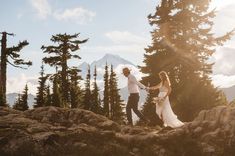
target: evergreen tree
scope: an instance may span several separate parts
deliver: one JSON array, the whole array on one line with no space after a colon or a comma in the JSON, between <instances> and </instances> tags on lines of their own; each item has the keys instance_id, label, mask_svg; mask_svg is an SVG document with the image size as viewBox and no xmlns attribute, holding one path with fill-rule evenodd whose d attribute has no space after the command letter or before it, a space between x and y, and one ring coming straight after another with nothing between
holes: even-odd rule
<instances>
[{"instance_id":1,"label":"evergreen tree","mask_svg":"<svg viewBox=\"0 0 235 156\"><path fill-rule=\"evenodd\" d=\"M40 74L39 80L38 83L39 81L39 86L37 87L37 91L36 95L34 108L45 106L46 100L46 83L45 85L48 76L45 76L44 70L44 66L42 63Z\"/></svg>"},{"instance_id":2,"label":"evergreen tree","mask_svg":"<svg viewBox=\"0 0 235 156\"><path fill-rule=\"evenodd\" d=\"M109 74L107 62L106 63L105 69L104 80L104 85L103 100L103 112L106 117L110 117L109 110L110 112L109 99Z\"/></svg>"},{"instance_id":3,"label":"evergreen tree","mask_svg":"<svg viewBox=\"0 0 235 156\"><path fill-rule=\"evenodd\" d=\"M120 89L118 89L117 83L117 79L116 74L113 70L113 66L111 65L110 77L109 82L109 95L110 111L110 119L119 123L123 123L124 121L124 117L125 115L123 111L124 103L123 105L123 100L121 100L121 97L119 93Z\"/></svg>"},{"instance_id":4,"label":"evergreen tree","mask_svg":"<svg viewBox=\"0 0 235 156\"><path fill-rule=\"evenodd\" d=\"M21 101L21 96L19 93L18 96L15 102L14 101L13 109L17 110L21 110L22 108L21 107L21 103L22 99Z\"/></svg>"},{"instance_id":5,"label":"evergreen tree","mask_svg":"<svg viewBox=\"0 0 235 156\"><path fill-rule=\"evenodd\" d=\"M90 86L91 79L90 66L88 66L88 68L85 84L85 90L84 99L83 103L84 109L89 110L91 110L92 101L91 100L91 84Z\"/></svg>"},{"instance_id":6,"label":"evergreen tree","mask_svg":"<svg viewBox=\"0 0 235 156\"><path fill-rule=\"evenodd\" d=\"M22 42L18 42L20 43L16 46L11 47L7 47L7 35L15 36L13 34L5 32L1 32L2 36L1 43L1 52L0 71L0 82L1 86L0 87L0 106L7 106L6 97L6 89L7 71L7 66L8 64L14 67L19 68L23 68L22 65L24 65L31 66L32 64L31 60L27 62L20 58L20 53L22 49L23 48L29 44L26 40ZM14 62L11 62L12 61Z\"/></svg>"},{"instance_id":7,"label":"evergreen tree","mask_svg":"<svg viewBox=\"0 0 235 156\"><path fill-rule=\"evenodd\" d=\"M29 106L28 108L28 88L27 83L24 89L23 93L21 97L21 105L22 111L28 110Z\"/></svg>"},{"instance_id":8,"label":"evergreen tree","mask_svg":"<svg viewBox=\"0 0 235 156\"><path fill-rule=\"evenodd\" d=\"M50 90L50 86L49 83L46 87L46 93L45 102L45 106L51 106L52 104L52 98Z\"/></svg>"},{"instance_id":9,"label":"evergreen tree","mask_svg":"<svg viewBox=\"0 0 235 156\"><path fill-rule=\"evenodd\" d=\"M75 68L76 69L71 69L70 72L70 94L71 108L81 108L82 106L82 93L81 89L79 85L79 80L83 79L77 74L81 71L79 70Z\"/></svg>"},{"instance_id":10,"label":"evergreen tree","mask_svg":"<svg viewBox=\"0 0 235 156\"><path fill-rule=\"evenodd\" d=\"M198 113L201 109L208 109L219 104L218 100L219 93L214 87L211 82L210 75L212 72L212 64L208 63L208 60L215 51L215 46L220 45L231 37L233 31L232 31L221 37L216 37L210 32L213 26L213 22L212 20L215 15L215 10L209 11L209 6L210 0L194 0L190 1L184 0L162 0L160 5L157 6L155 14L149 16L148 18L151 25L154 26L154 30L151 32L152 36L152 44L146 48L146 52L144 61L145 66L141 67L141 71L149 76L143 77L143 83L151 82L152 86L159 82L158 73L163 70L168 72L172 85L173 92L171 94L170 98L173 108L181 120L186 121L192 120Z\"/></svg>"},{"instance_id":11,"label":"evergreen tree","mask_svg":"<svg viewBox=\"0 0 235 156\"><path fill-rule=\"evenodd\" d=\"M44 56L43 60L45 63L51 65L49 66L60 67L61 69L61 83L62 81L61 88L63 101L66 105L66 107L70 107L68 106L69 100L69 88L68 71L69 67L68 66L68 61L73 58L78 59L80 59L80 56L76 54L74 54L76 51L80 49L80 44L87 42L87 38L86 40L78 40L79 34L69 35L65 33L66 34L61 34L53 35L51 39L52 42L57 43L58 43L58 45L44 46L42 46L42 51L43 49L44 53L53 54L53 56L45 57Z\"/></svg>"},{"instance_id":12,"label":"evergreen tree","mask_svg":"<svg viewBox=\"0 0 235 156\"><path fill-rule=\"evenodd\" d=\"M28 88L27 83L22 94L18 94L18 97L15 103L14 104L13 108L17 110L23 111L28 110L29 106L28 108Z\"/></svg>"},{"instance_id":13,"label":"evergreen tree","mask_svg":"<svg viewBox=\"0 0 235 156\"><path fill-rule=\"evenodd\" d=\"M91 110L94 112L100 114L102 114L101 102L99 94L99 89L97 85L97 70L95 65L94 73L93 77L94 75L93 90L91 92L91 105L92 103Z\"/></svg>"},{"instance_id":14,"label":"evergreen tree","mask_svg":"<svg viewBox=\"0 0 235 156\"><path fill-rule=\"evenodd\" d=\"M221 90L218 91L219 97L218 95L217 101L222 105L228 105L229 103L229 101L228 101L226 96L225 93Z\"/></svg>"},{"instance_id":15,"label":"evergreen tree","mask_svg":"<svg viewBox=\"0 0 235 156\"><path fill-rule=\"evenodd\" d=\"M64 107L63 105L62 96L60 91L60 87L59 83L60 85L58 78L59 74L56 73L53 77L52 82L53 80L53 85L52 92L53 90L52 97L52 106L59 107Z\"/></svg>"},{"instance_id":16,"label":"evergreen tree","mask_svg":"<svg viewBox=\"0 0 235 156\"><path fill-rule=\"evenodd\" d=\"M1 71L0 72L0 100L1 106L7 106L6 101L6 97L4 97L3 92L2 83L1 76L2 78L1 73ZM1 63L1 62L0 61L0 63ZM0 69L1 70L1 68Z\"/></svg>"}]
</instances>

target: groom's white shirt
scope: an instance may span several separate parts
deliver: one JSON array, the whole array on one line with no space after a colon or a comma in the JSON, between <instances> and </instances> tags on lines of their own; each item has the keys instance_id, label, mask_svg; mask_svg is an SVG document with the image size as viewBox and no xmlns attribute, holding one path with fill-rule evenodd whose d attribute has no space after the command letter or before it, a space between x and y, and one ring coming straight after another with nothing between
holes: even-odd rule
<instances>
[{"instance_id":1,"label":"groom's white shirt","mask_svg":"<svg viewBox=\"0 0 235 156\"><path fill-rule=\"evenodd\" d=\"M139 86L141 89L145 89L146 88L143 84L138 81L137 80L135 76L131 74L129 74L128 77L128 90L130 94L133 93L139 93Z\"/></svg>"}]
</instances>

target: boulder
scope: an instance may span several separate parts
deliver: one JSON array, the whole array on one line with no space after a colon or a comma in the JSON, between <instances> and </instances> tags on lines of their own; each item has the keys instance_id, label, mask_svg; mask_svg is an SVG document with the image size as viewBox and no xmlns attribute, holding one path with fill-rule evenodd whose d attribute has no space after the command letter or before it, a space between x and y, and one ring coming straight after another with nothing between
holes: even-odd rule
<instances>
[{"instance_id":1,"label":"boulder","mask_svg":"<svg viewBox=\"0 0 235 156\"><path fill-rule=\"evenodd\" d=\"M0 156L16 155L23 156L30 155L35 156L39 155L44 156L56 155L61 156L111 156L183 156L231 156L235 155L235 108L227 106L219 106L209 110L202 110L199 114L192 122L185 123L182 127L174 129L167 128L151 127L130 126L120 125L110 120L105 117L86 110L78 109L67 109L55 107L43 107L30 110L23 112L17 111L10 108L0 107Z\"/></svg>"}]
</instances>

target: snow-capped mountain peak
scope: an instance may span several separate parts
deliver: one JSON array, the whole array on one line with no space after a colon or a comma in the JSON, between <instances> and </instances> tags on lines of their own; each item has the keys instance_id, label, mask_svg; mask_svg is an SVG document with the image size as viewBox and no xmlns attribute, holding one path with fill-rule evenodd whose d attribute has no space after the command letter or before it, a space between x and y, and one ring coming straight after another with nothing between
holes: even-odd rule
<instances>
[{"instance_id":1,"label":"snow-capped mountain peak","mask_svg":"<svg viewBox=\"0 0 235 156\"><path fill-rule=\"evenodd\" d=\"M100 59L91 63L91 68L92 68L96 65L98 67L103 67L107 64L106 63L109 65L111 65L111 63L114 67L114 68L121 64L129 64L134 66L134 64L122 58L119 55L107 54Z\"/></svg>"},{"instance_id":2,"label":"snow-capped mountain peak","mask_svg":"<svg viewBox=\"0 0 235 156\"><path fill-rule=\"evenodd\" d=\"M110 66L111 65L113 65L114 69L121 65L126 65L131 66L136 68L136 66L132 63L129 61L122 58L119 55L108 54L104 55L101 59L94 61L90 64L91 72L92 74L94 70L95 65L100 72L105 67L106 63ZM83 63L79 65L79 69L83 72L81 73L83 78L85 78L87 73L88 66L89 64L85 62L83 62ZM98 76L99 78L99 75Z\"/></svg>"}]
</instances>

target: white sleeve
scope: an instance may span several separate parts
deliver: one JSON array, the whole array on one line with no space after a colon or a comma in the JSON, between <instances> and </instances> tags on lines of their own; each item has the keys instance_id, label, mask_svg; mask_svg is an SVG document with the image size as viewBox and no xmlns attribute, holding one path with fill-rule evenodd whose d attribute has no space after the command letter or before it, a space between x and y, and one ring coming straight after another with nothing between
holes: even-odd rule
<instances>
[{"instance_id":1,"label":"white sleeve","mask_svg":"<svg viewBox=\"0 0 235 156\"><path fill-rule=\"evenodd\" d=\"M135 76L131 76L131 79L130 80L136 84L142 89L145 89L147 87L141 83L137 80Z\"/></svg>"}]
</instances>

